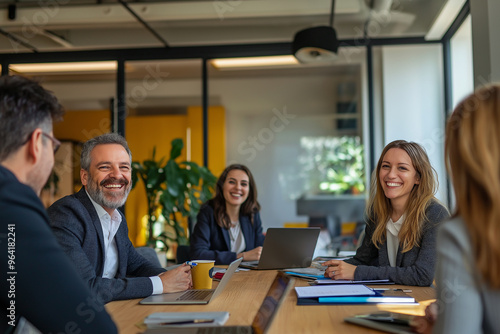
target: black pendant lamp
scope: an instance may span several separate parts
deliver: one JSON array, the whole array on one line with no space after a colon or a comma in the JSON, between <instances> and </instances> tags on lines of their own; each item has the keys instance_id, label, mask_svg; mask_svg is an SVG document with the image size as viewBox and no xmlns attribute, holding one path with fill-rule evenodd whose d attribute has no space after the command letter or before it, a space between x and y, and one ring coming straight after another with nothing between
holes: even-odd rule
<instances>
[{"instance_id":1,"label":"black pendant lamp","mask_svg":"<svg viewBox=\"0 0 500 334\"><path fill-rule=\"evenodd\" d=\"M335 0L332 0L330 19L330 26L319 26L305 29L296 33L294 39L292 46L292 53L301 63L328 62L335 60L337 57L337 53L339 45L340 44L335 30L333 27L334 8Z\"/></svg>"}]
</instances>

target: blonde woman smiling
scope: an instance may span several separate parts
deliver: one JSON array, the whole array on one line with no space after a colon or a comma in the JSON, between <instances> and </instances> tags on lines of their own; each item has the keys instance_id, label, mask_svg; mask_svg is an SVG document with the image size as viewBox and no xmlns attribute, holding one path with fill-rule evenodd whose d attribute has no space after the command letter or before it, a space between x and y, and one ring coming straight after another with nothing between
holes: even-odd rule
<instances>
[{"instance_id":1,"label":"blonde woman smiling","mask_svg":"<svg viewBox=\"0 0 500 334\"><path fill-rule=\"evenodd\" d=\"M429 286L433 282L436 257L436 233L438 224L449 216L448 210L438 202L434 195L437 189L436 176L425 151L418 143L396 140L385 146L372 177L371 191L366 211L367 218L364 240L353 258L344 261L336 260L327 261L324 265L328 266L324 275L333 279L363 280L370 279L389 279L397 284L421 286Z\"/></svg>"}]
</instances>

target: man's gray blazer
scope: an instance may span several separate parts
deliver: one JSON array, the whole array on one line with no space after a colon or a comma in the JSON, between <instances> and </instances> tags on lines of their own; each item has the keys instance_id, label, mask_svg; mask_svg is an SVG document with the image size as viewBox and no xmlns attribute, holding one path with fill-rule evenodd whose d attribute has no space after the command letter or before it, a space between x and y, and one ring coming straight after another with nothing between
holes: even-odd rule
<instances>
[{"instance_id":1,"label":"man's gray blazer","mask_svg":"<svg viewBox=\"0 0 500 334\"><path fill-rule=\"evenodd\" d=\"M55 202L48 210L51 227L59 243L75 265L79 273L92 290L102 302L106 303L115 300L139 298L151 295L153 291L152 283L149 277L157 275L166 270L155 266L137 253L128 236L127 223L122 213L122 220L115 237L119 260L118 270L114 279L103 278L104 262L104 241L102 227L97 213L83 186L78 193L65 197Z\"/></svg>"}]
</instances>

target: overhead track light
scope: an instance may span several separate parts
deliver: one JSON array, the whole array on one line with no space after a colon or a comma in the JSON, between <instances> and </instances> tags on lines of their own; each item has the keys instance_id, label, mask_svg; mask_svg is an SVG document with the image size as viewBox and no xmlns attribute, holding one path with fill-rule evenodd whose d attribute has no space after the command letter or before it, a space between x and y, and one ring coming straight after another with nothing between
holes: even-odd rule
<instances>
[{"instance_id":1,"label":"overhead track light","mask_svg":"<svg viewBox=\"0 0 500 334\"><path fill-rule=\"evenodd\" d=\"M333 23L335 0L332 0L329 26L319 26L305 29L296 33L294 39L292 46L292 54L302 63L326 62L330 62L336 59L339 45L340 44L335 30L333 27Z\"/></svg>"},{"instance_id":2,"label":"overhead track light","mask_svg":"<svg viewBox=\"0 0 500 334\"><path fill-rule=\"evenodd\" d=\"M93 62L75 62L53 63L45 63L23 64L11 64L10 67L13 71L26 74L59 73L95 72L112 71L116 71L117 67L116 61L95 61Z\"/></svg>"},{"instance_id":3,"label":"overhead track light","mask_svg":"<svg viewBox=\"0 0 500 334\"><path fill-rule=\"evenodd\" d=\"M261 67L298 65L297 59L290 55L285 56L277 56L255 57L224 58L211 60L211 64L216 68L221 70L228 69L260 68Z\"/></svg>"}]
</instances>

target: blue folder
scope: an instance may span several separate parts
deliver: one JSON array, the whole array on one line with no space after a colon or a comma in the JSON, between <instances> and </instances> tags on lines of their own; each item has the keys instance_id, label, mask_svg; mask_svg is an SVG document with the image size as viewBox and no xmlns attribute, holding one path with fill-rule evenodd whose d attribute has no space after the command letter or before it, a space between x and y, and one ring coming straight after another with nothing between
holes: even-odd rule
<instances>
[{"instance_id":1,"label":"blue folder","mask_svg":"<svg viewBox=\"0 0 500 334\"><path fill-rule=\"evenodd\" d=\"M377 295L369 296L342 296L330 297L308 298L297 298L297 305L325 305L358 304L375 304L382 303L405 304L412 304L416 303L414 298L401 291L387 290L388 291L374 290Z\"/></svg>"}]
</instances>

